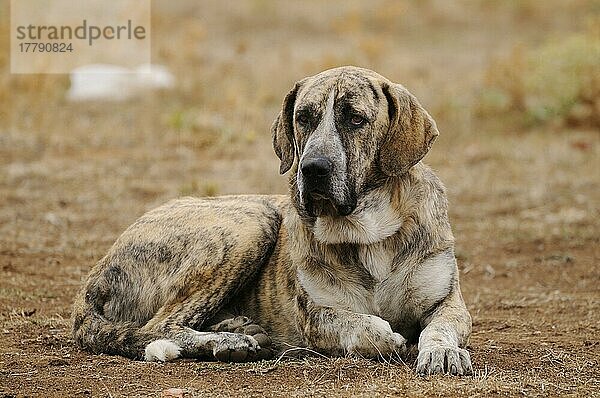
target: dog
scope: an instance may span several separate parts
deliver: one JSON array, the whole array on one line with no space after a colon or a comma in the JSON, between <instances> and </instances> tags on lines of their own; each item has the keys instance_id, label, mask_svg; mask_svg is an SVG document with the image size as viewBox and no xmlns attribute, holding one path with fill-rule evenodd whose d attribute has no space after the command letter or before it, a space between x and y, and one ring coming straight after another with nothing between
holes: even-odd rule
<instances>
[{"instance_id":1,"label":"dog","mask_svg":"<svg viewBox=\"0 0 600 398\"><path fill-rule=\"evenodd\" d=\"M448 218L445 186L421 160L439 134L435 121L408 90L367 69L347 66L328 70L297 82L286 97L271 130L274 149L280 161L280 174L290 171L289 195L255 196L229 196L202 199L188 198L176 199L143 215L119 237L106 256L92 269L74 304L73 333L75 342L84 350L152 361L168 361L182 357L237 362L269 358L285 344L304 347L332 356L354 355L371 358L388 358L405 355L409 346L417 344L416 370L420 374L472 375L471 359L466 348L473 324L461 294L452 233Z\"/></svg>"}]
</instances>

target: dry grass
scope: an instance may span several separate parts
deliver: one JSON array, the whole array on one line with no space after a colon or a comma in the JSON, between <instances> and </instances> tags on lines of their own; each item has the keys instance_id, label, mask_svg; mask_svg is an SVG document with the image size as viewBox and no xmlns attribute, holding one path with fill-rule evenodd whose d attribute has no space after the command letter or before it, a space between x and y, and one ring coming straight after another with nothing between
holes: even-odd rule
<instances>
[{"instance_id":1,"label":"dry grass","mask_svg":"<svg viewBox=\"0 0 600 398\"><path fill-rule=\"evenodd\" d=\"M551 395L592 396L600 390L599 364L598 241L600 145L596 122L576 116L581 104L598 101L593 79L597 38L598 1L387 1L276 2L261 0L231 2L207 1L153 2L153 62L167 65L178 77L177 88L121 103L66 103L67 77L59 75L11 75L8 71L7 2L0 2L0 334L0 395L60 396L69 395L155 396L165 387L186 387L196 396L306 396L430 396ZM286 179L277 174L278 162L271 150L269 128L283 97L296 79L348 62L368 67L406 85L434 115L442 133L427 159L448 186L463 292L475 322L470 348L478 374L471 378L417 378L409 366L352 359L285 359L277 363L230 365L186 362L158 365L82 353L74 348L67 328L71 302L82 278L125 227L146 210L177 196L286 192ZM559 109L540 116L536 109ZM552 86L543 83L548 79L558 82ZM535 120L525 129L522 121Z\"/></svg>"},{"instance_id":2,"label":"dry grass","mask_svg":"<svg viewBox=\"0 0 600 398\"><path fill-rule=\"evenodd\" d=\"M576 127L587 126L599 129L600 123L600 17L587 19L587 29L580 33L549 40L538 48L527 48L522 45L516 46L508 57L497 60L490 65L485 75L485 84L477 110L485 117L495 114L511 114L518 118L520 122L526 125L546 124L550 122Z\"/></svg>"}]
</instances>

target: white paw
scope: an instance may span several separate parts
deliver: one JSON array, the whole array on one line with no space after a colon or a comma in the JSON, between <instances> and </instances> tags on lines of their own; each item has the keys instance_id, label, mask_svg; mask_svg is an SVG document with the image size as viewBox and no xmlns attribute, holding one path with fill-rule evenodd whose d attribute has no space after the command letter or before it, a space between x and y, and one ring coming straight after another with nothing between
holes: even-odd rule
<instances>
[{"instance_id":1,"label":"white paw","mask_svg":"<svg viewBox=\"0 0 600 398\"><path fill-rule=\"evenodd\" d=\"M419 352L417 360L417 372L421 375L443 374L460 375L472 375L473 371L470 356L467 350L458 347L444 346L427 346L422 348Z\"/></svg>"},{"instance_id":2,"label":"white paw","mask_svg":"<svg viewBox=\"0 0 600 398\"><path fill-rule=\"evenodd\" d=\"M392 355L404 355L406 351L406 339L398 333L393 332L388 322L376 316L368 315L361 315L361 321L354 325L353 329L347 333L342 343L348 353L371 358L379 357L387 359Z\"/></svg>"},{"instance_id":3,"label":"white paw","mask_svg":"<svg viewBox=\"0 0 600 398\"><path fill-rule=\"evenodd\" d=\"M170 340L166 339L162 339L151 342L147 345L145 349L145 355L144 359L147 361L155 361L164 362L173 360L179 357L181 349L177 344Z\"/></svg>"}]
</instances>

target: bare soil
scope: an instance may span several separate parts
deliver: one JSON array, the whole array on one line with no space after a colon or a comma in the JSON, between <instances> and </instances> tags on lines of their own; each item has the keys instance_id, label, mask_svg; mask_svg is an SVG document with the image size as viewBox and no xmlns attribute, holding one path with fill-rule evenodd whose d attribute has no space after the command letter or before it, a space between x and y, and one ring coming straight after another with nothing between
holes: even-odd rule
<instances>
[{"instance_id":1,"label":"bare soil","mask_svg":"<svg viewBox=\"0 0 600 398\"><path fill-rule=\"evenodd\" d=\"M525 127L501 116L482 119L472 112L488 63L517 46L534 47L545 40L577 32L585 18L598 10L597 2L573 1L473 2L350 2L275 4L268 2L198 2L153 2L153 62L167 64L180 80L177 89L118 104L104 103L68 104L63 97L68 84L66 76L10 76L6 57L0 59L0 397L129 396L159 396L165 388L184 388L190 397L211 396L600 396L600 179L600 135L596 129L562 124ZM292 358L245 364L228 364L187 361L159 364L80 352L70 337L70 306L84 276L123 230L142 213L176 196L239 193L285 193L286 178L277 174L278 162L270 147L269 125L293 80L345 62L368 67L405 84L435 116L442 134L425 161L438 171L448 190L464 298L475 320L469 348L477 374L472 377L416 377L413 363L393 364L354 359ZM7 4L0 3L0 32L8 30ZM7 33L0 33L0 47L8 49Z\"/></svg>"}]
</instances>

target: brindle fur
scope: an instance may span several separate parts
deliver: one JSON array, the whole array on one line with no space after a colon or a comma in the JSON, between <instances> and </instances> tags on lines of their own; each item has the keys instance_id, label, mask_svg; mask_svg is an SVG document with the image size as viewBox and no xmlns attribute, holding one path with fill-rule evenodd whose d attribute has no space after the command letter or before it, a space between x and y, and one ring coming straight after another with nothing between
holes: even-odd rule
<instances>
[{"instance_id":1,"label":"brindle fur","mask_svg":"<svg viewBox=\"0 0 600 398\"><path fill-rule=\"evenodd\" d=\"M441 373L470 374L472 369L468 352L464 349L471 331L471 319L461 296L456 263L453 252L454 240L448 220L445 187L429 168L420 162L438 134L435 122L407 90L373 72L352 66L329 70L298 82L287 96L272 129L275 152L281 160L281 174L290 170L289 196L233 196L210 199L177 199L145 214L122 234L106 256L92 269L74 305L73 318L74 339L83 349L147 360L168 360L180 357L207 358L236 361L268 357L269 343L307 346L330 355L355 354L373 358L405 353L407 344L418 343L417 371L422 374ZM325 198L307 193L306 182L298 167L302 160L315 154L331 158L333 167ZM364 123L359 128L347 122L353 113L363 116Z\"/></svg>"}]
</instances>

